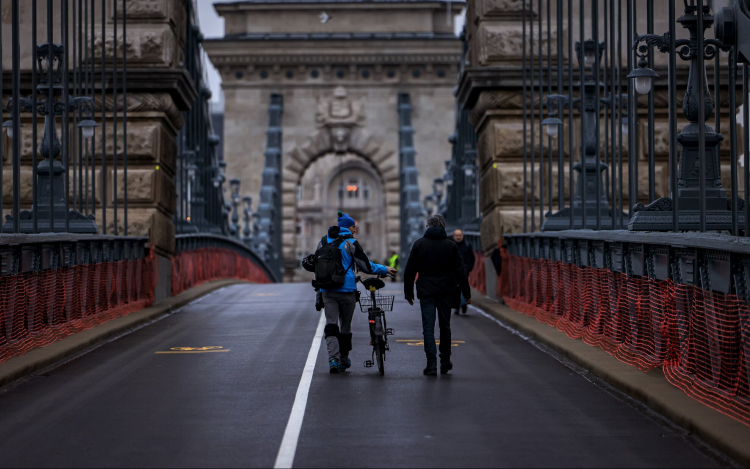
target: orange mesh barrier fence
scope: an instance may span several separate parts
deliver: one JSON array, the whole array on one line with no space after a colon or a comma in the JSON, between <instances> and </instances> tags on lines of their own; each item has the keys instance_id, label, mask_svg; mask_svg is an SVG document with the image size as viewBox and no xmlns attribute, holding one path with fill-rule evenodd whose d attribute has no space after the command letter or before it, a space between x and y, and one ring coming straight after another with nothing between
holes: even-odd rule
<instances>
[{"instance_id":1,"label":"orange mesh barrier fence","mask_svg":"<svg viewBox=\"0 0 750 469\"><path fill-rule=\"evenodd\" d=\"M153 257L140 259L116 261L82 265L43 271L0 276L0 364L12 357L21 355L36 347L42 347L73 334L150 306L154 300L154 282Z\"/></svg>"},{"instance_id":2,"label":"orange mesh barrier fence","mask_svg":"<svg viewBox=\"0 0 750 469\"><path fill-rule=\"evenodd\" d=\"M570 337L600 348L622 361L645 371L661 366L668 381L693 398L745 424L750 426L750 306L736 296L710 292L694 286L679 285L670 280L661 281L644 278L637 278L605 269L585 267L542 259L529 259L511 255L501 248L502 272L498 291L510 307L562 331Z\"/></svg>"},{"instance_id":3,"label":"orange mesh barrier fence","mask_svg":"<svg viewBox=\"0 0 750 469\"><path fill-rule=\"evenodd\" d=\"M222 279L236 279L259 283L271 283L272 281L263 269L256 264L251 259L242 256L231 249L219 248L202 248L194 250L181 252L172 258L172 295L176 295L188 289L210 281Z\"/></svg>"},{"instance_id":4,"label":"orange mesh barrier fence","mask_svg":"<svg viewBox=\"0 0 750 469\"><path fill-rule=\"evenodd\" d=\"M474 251L475 257L475 262L473 270L469 274L469 282L470 286L486 296L485 269L485 258L484 254L478 251Z\"/></svg>"}]
</instances>

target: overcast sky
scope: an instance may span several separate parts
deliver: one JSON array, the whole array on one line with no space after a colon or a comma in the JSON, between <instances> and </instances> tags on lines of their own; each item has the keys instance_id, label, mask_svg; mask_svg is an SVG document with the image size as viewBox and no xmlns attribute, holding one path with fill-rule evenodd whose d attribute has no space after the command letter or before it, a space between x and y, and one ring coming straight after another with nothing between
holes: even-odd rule
<instances>
[{"instance_id":1,"label":"overcast sky","mask_svg":"<svg viewBox=\"0 0 750 469\"><path fill-rule=\"evenodd\" d=\"M215 37L222 37L224 34L224 20L217 15L213 5L216 3L224 3L236 0L195 0L198 7L199 21L202 32L206 38ZM206 56L207 68L207 74L210 87L212 91L212 100L219 102L221 94L221 77ZM463 26L463 14L456 22L456 31L459 32Z\"/></svg>"},{"instance_id":2,"label":"overcast sky","mask_svg":"<svg viewBox=\"0 0 750 469\"><path fill-rule=\"evenodd\" d=\"M224 34L224 19L218 16L213 6L214 3L221 3L233 0L196 0L198 10L200 26L203 33L206 38L213 37L222 37ZM219 101L221 93L221 77L206 56L208 81L212 91L212 101Z\"/></svg>"}]
</instances>

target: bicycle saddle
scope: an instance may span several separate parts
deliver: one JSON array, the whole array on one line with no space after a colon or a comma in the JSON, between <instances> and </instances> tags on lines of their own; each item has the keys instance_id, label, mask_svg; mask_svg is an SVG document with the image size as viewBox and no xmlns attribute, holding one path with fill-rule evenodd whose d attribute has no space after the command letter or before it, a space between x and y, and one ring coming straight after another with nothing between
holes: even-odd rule
<instances>
[{"instance_id":1,"label":"bicycle saddle","mask_svg":"<svg viewBox=\"0 0 750 469\"><path fill-rule=\"evenodd\" d=\"M363 286L368 290L372 287L373 287L377 290L381 289L385 287L385 284L381 279L373 277L372 278L368 278L362 281Z\"/></svg>"}]
</instances>

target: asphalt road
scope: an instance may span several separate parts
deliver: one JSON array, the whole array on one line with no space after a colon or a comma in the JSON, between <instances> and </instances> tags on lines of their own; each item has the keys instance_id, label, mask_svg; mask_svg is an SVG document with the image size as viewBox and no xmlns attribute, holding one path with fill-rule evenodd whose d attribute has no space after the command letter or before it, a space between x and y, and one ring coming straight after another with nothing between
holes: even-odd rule
<instances>
[{"instance_id":1,"label":"asphalt road","mask_svg":"<svg viewBox=\"0 0 750 469\"><path fill-rule=\"evenodd\" d=\"M175 314L100 347L53 370L0 389L0 466L154 467L268 467L274 465L321 314L315 311L309 284L235 285L203 298ZM475 311L452 320L455 370L447 376L425 377L419 310L398 296L394 312L388 314L388 326L394 329L384 377L361 365L370 355L366 316L355 313L353 368L344 375L329 375L324 346L319 349L293 465L297 467L480 467L550 466L555 467L716 467L719 463L682 434L591 382L564 364ZM384 293L401 292L401 284L388 283Z\"/></svg>"}]
</instances>

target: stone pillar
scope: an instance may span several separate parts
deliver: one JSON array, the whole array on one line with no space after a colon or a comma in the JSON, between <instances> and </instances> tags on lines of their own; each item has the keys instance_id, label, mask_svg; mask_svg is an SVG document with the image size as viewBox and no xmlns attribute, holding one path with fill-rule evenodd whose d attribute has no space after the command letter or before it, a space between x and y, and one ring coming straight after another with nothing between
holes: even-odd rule
<instances>
[{"instance_id":1,"label":"stone pillar","mask_svg":"<svg viewBox=\"0 0 750 469\"><path fill-rule=\"evenodd\" d=\"M467 7L466 40L468 44L468 62L461 77L457 97L461 108L472 111L469 118L477 134L477 164L480 173L479 194L479 209L483 215L481 230L483 251L490 251L496 247L498 239L506 233L523 231L523 188L521 176L523 171L522 94L522 3L514 0L469 0Z\"/></svg>"}]
</instances>

